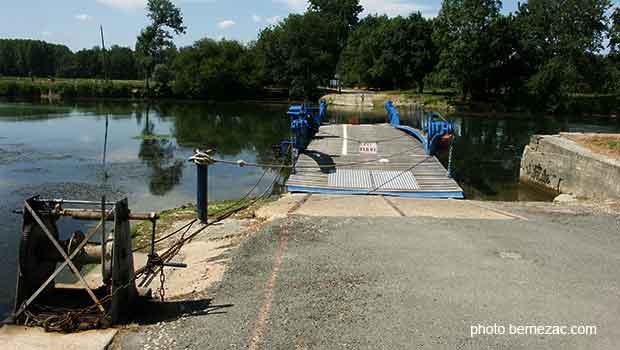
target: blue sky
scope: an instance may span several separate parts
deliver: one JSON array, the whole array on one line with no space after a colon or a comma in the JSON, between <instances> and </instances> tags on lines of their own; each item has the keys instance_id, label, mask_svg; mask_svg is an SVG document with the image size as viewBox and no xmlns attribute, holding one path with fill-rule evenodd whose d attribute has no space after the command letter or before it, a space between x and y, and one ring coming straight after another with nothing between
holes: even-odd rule
<instances>
[{"instance_id":1,"label":"blue sky","mask_svg":"<svg viewBox=\"0 0 620 350\"><path fill-rule=\"evenodd\" d=\"M65 44L73 50L92 47L99 44L99 25L103 24L106 34L106 43L134 47L136 35L146 23L144 7L146 0L28 0L10 1L4 0L0 12L0 38L30 38ZM246 42L255 40L260 29L278 21L293 12L302 12L307 6L306 0L174 0L183 12L188 33L176 39L177 46L186 46L203 37L236 39ZM421 11L423 15L431 17L436 15L441 5L441 0L361 0L366 13L386 13L391 16L408 14L413 11ZM518 0L506 0L503 7L506 12L514 11Z\"/></svg>"}]
</instances>

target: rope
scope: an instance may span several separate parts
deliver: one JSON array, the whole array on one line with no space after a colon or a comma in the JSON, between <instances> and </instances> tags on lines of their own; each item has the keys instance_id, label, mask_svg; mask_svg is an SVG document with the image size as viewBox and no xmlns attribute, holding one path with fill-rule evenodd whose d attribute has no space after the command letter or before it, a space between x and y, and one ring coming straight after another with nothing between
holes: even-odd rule
<instances>
[{"instance_id":1,"label":"rope","mask_svg":"<svg viewBox=\"0 0 620 350\"><path fill-rule=\"evenodd\" d=\"M448 166L447 173L448 177L452 177L452 167L453 155L454 137L453 137L450 142L449 155L448 162Z\"/></svg>"}]
</instances>

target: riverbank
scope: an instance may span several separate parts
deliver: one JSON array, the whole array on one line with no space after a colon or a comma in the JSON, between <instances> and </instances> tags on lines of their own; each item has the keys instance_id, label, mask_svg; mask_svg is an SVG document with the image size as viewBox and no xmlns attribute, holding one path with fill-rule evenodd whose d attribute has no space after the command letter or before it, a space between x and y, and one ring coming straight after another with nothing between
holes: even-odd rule
<instances>
[{"instance_id":1,"label":"riverbank","mask_svg":"<svg viewBox=\"0 0 620 350\"><path fill-rule=\"evenodd\" d=\"M189 98L174 92L174 81L167 87L159 87L156 82L151 82L151 89L149 94L146 93L144 80L114 80L92 79L61 79L0 77L0 97L7 98L27 99L34 100L38 99L56 101L87 100L98 99L115 100L152 100L172 102L177 101L215 101L210 99ZM285 103L291 102L287 90L268 88L263 88L240 99L247 102L256 101L264 102ZM226 100L235 100L235 98L230 98Z\"/></svg>"},{"instance_id":2,"label":"riverbank","mask_svg":"<svg viewBox=\"0 0 620 350\"><path fill-rule=\"evenodd\" d=\"M383 104L388 100L393 101L396 106L401 107L421 106L426 110L440 112L446 114L455 113L473 116L487 116L544 115L548 114L552 115L567 114L578 116L617 118L620 113L620 95L614 94L599 95L595 94L573 94L565 101L564 105L556 109L553 113L539 110L536 106L526 102L504 101L483 101L461 100L456 92L449 90L444 90L420 93L412 90L398 91L385 91L343 90L343 93L331 93L321 97L332 105L353 108L383 108Z\"/></svg>"},{"instance_id":3,"label":"riverbank","mask_svg":"<svg viewBox=\"0 0 620 350\"><path fill-rule=\"evenodd\" d=\"M138 98L143 96L144 88L144 82L140 80L110 80L106 81L101 79L66 79L14 78L0 78L0 97L15 98L40 98L54 100L64 100L78 98Z\"/></svg>"},{"instance_id":4,"label":"riverbank","mask_svg":"<svg viewBox=\"0 0 620 350\"><path fill-rule=\"evenodd\" d=\"M580 197L601 199L620 198L620 134L561 133L557 135L534 135L529 144L525 148L521 162L520 175L520 180L555 192Z\"/></svg>"},{"instance_id":5,"label":"riverbank","mask_svg":"<svg viewBox=\"0 0 620 350\"><path fill-rule=\"evenodd\" d=\"M439 111L445 113L450 113L456 110L453 100L454 94L449 92L439 93L417 93L413 91L389 91L383 92L351 90L344 90L343 93L332 93L322 97L329 105L360 108L382 108L386 101L391 100L397 107L421 106L431 110Z\"/></svg>"}]
</instances>

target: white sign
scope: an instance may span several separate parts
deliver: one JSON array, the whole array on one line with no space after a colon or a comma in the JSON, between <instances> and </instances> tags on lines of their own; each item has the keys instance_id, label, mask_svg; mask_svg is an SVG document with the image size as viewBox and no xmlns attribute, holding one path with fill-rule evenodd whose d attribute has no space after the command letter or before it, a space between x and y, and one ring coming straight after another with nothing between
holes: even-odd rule
<instances>
[{"instance_id":1,"label":"white sign","mask_svg":"<svg viewBox=\"0 0 620 350\"><path fill-rule=\"evenodd\" d=\"M377 154L377 143L360 143L359 147L359 151L360 153Z\"/></svg>"}]
</instances>

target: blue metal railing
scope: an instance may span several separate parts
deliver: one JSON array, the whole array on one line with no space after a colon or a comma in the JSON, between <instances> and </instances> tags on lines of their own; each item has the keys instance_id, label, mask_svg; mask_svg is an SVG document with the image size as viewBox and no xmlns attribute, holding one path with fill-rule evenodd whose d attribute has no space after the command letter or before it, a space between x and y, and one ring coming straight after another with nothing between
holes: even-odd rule
<instances>
[{"instance_id":1,"label":"blue metal railing","mask_svg":"<svg viewBox=\"0 0 620 350\"><path fill-rule=\"evenodd\" d=\"M401 125L401 117L398 110L390 100L385 103L385 108L387 112L390 123L394 127L404 131L418 139L423 145L427 154L432 155L436 154L441 140L444 136L453 134L454 129L452 123L436 112L413 114L413 127Z\"/></svg>"},{"instance_id":2,"label":"blue metal railing","mask_svg":"<svg viewBox=\"0 0 620 350\"><path fill-rule=\"evenodd\" d=\"M293 138L292 143L295 148L301 151L305 150L314 136L319 130L321 124L327 117L327 104L325 101L321 101L318 107L313 107L305 105L296 105L290 106L287 113L291 118L291 129L293 133Z\"/></svg>"}]
</instances>

